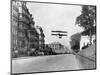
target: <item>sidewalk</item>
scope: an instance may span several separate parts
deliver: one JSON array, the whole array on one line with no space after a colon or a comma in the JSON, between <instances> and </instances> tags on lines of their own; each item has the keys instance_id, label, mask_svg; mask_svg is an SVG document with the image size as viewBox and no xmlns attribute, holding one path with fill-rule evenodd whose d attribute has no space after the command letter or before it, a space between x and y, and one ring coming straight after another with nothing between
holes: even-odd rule
<instances>
[{"instance_id":1,"label":"sidewalk","mask_svg":"<svg viewBox=\"0 0 100 75\"><path fill-rule=\"evenodd\" d=\"M84 49L77 54L84 57L85 57L91 60L96 61L96 53L95 44L94 44L89 47L85 49Z\"/></svg>"}]
</instances>

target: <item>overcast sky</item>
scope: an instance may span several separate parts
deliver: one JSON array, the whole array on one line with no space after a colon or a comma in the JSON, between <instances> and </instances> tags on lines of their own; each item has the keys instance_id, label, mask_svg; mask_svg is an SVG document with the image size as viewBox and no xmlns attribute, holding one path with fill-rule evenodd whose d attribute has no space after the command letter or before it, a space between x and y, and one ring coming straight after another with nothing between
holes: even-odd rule
<instances>
[{"instance_id":1,"label":"overcast sky","mask_svg":"<svg viewBox=\"0 0 100 75\"><path fill-rule=\"evenodd\" d=\"M81 7L77 5L66 5L56 4L52 4L36 3L29 3L31 2L27 3L27 8L28 6L29 11L32 15L34 17L35 25L35 26L37 25L42 27L45 35L45 43L57 42L58 41L64 45L69 46L70 37L71 35L82 31L82 28L81 28L76 25L75 24L76 17L80 15L81 13ZM69 36L65 36L61 38L63 39L59 39L59 38L55 36L51 36L51 31L54 30L60 30L69 32L66 34Z\"/></svg>"}]
</instances>

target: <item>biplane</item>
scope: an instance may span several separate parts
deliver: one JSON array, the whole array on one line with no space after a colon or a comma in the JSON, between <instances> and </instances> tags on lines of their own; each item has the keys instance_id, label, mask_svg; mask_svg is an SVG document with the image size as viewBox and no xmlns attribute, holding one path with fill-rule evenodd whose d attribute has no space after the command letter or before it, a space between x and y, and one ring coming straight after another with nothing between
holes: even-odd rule
<instances>
[{"instance_id":1,"label":"biplane","mask_svg":"<svg viewBox=\"0 0 100 75\"><path fill-rule=\"evenodd\" d=\"M52 31L52 34L50 35L59 36L59 38L62 38L62 36L67 36L66 32L67 33L66 31L60 31L56 30L58 31Z\"/></svg>"}]
</instances>

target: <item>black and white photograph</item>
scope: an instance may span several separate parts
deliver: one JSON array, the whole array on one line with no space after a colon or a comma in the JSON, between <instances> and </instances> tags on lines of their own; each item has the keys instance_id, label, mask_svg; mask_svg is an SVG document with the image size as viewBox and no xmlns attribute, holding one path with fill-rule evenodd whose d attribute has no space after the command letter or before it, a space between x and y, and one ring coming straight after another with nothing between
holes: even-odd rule
<instances>
[{"instance_id":1,"label":"black and white photograph","mask_svg":"<svg viewBox=\"0 0 100 75\"><path fill-rule=\"evenodd\" d=\"M28 74L33 73L31 74L37 73L52 72L67 71L72 71L91 70L95 70L97 66L96 65L96 6L94 5L89 5L73 4L61 3L45 2L17 0L11 0L11 74Z\"/></svg>"}]
</instances>

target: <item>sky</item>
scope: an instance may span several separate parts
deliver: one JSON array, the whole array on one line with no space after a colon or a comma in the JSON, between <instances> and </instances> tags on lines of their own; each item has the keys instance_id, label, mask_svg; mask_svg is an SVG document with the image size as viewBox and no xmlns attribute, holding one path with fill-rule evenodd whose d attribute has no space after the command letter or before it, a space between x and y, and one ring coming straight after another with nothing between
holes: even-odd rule
<instances>
[{"instance_id":1,"label":"sky","mask_svg":"<svg viewBox=\"0 0 100 75\"><path fill-rule=\"evenodd\" d=\"M27 3L27 8L28 6L29 11L32 15L33 17L35 22L35 26L37 26L37 25L42 27L43 30L45 35L45 43L48 44L54 42L59 42L64 45L69 47L70 46L69 42L70 40L70 36L76 33L78 33L82 31L83 29L77 25L75 25L76 17L80 15L81 13L81 6L75 5L67 5L57 4L53 4L37 3L29 3L31 2ZM61 38L63 39L59 39L57 36L53 36L51 35L52 31L51 33L52 30L58 30L65 31L69 32L66 34L69 36L65 36Z\"/></svg>"}]
</instances>

